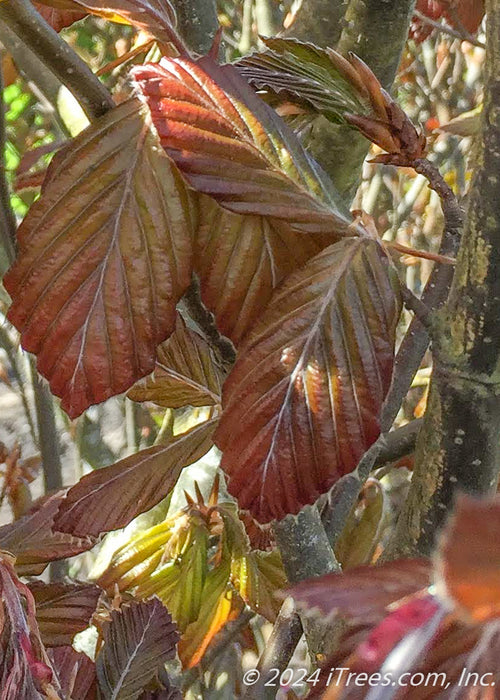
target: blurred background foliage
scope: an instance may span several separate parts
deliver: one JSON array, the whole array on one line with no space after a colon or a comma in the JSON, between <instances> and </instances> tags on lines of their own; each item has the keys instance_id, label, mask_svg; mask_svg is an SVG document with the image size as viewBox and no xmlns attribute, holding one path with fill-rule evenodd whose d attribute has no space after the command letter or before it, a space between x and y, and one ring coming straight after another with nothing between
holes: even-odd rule
<instances>
[{"instance_id":1,"label":"blurred background foliage","mask_svg":"<svg viewBox=\"0 0 500 700\"><path fill-rule=\"evenodd\" d=\"M156 592L166 603L186 634L179 652L186 669L200 662L202 671L208 664L200 660L207 649L212 649L210 673L186 672L183 687L196 698L202 687L203 697L232 698L239 692L241 663L234 663L245 651L250 665L262 650L277 609L271 591L284 585L283 570L269 535L249 520L243 525L217 471L218 457L215 448L198 463L185 470L170 498L120 532L108 535L101 546L70 561L68 566L53 567L52 576L68 573L80 579L94 577L111 594L146 596ZM89 470L101 468L137 450L169 439L206 417L207 408L168 409L119 397L89 410L75 421L70 421L48 394L58 445L51 444L53 459L39 460L44 440L50 439L36 415L43 387L38 380L31 359L20 350L17 334L5 319L9 297L0 289L0 394L1 524L21 516L52 482L50 473L61 468L60 478L64 484L73 483ZM432 143L431 157L459 197L466 202L478 115L481 106L484 53L482 29L470 43L444 30L432 28L425 41L408 40L392 93L416 124L420 124ZM86 126L86 119L77 103L5 27L0 27L0 54L5 86L3 96L6 112L6 171L16 217L20 221L39 193L45 170L55 150ZM443 229L439 197L428 188L424 177L409 169L371 164L368 157L352 207L370 213L383 237L425 251L437 251ZM366 485L336 551L345 568L375 560L392 521L392 514L406 491L412 456L376 472ZM128 91L124 73L131 62L142 61L156 49L134 28L87 16L61 31L65 39L117 95ZM290 27L299 3L273 0L219 0L218 7L226 60L231 61L260 46L259 35L269 36ZM423 415L431 366L428 352L399 415L398 426ZM419 295L427 279L433 262L407 255L396 258L409 288ZM238 619L222 641L216 634L225 624ZM407 311L401 322L400 339L411 319ZM2 272L8 267L5 256L0 261ZM299 133L307 141L307 128ZM91 645L84 635L81 645Z\"/></svg>"}]
</instances>

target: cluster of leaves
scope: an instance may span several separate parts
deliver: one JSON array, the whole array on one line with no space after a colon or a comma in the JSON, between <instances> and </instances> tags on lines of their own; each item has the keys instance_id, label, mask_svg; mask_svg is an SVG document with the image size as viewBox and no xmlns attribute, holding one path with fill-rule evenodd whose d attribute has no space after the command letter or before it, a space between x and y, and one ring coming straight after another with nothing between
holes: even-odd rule
<instances>
[{"instance_id":1,"label":"cluster of leaves","mask_svg":"<svg viewBox=\"0 0 500 700\"><path fill-rule=\"evenodd\" d=\"M273 110L258 98L233 66L218 66L210 56L195 61L187 55L136 68L131 73L141 97L127 100L96 121L55 156L45 179L41 195L19 228L19 256L4 281L13 301L8 317L20 331L23 347L37 355L37 365L72 418L91 404L128 389L137 379L154 370L156 349L167 341L171 353L184 330L176 320L175 306L188 287L193 272L199 275L202 300L215 316L217 327L237 345L238 360L223 385L222 414L214 440L224 452L222 466L228 475L230 492L263 523L293 513L331 487L340 476L354 469L361 455L379 435L379 413L391 379L395 330L400 310L398 286L381 243L341 210L332 184ZM165 460L164 448L151 448L148 452L85 478L67 497L55 526L69 532L101 532L119 527L166 495L178 476L173 463ZM423 140L363 63L290 42L291 48L330 65L353 96L348 107L364 102L368 116L354 115L344 107L344 118L400 157L410 162L422 154ZM154 469L155 479L131 510L119 509L111 498L124 499L119 474L135 476L135 494ZM142 398L159 401L165 406L179 406L179 398L155 387L157 371L142 390ZM198 456L198 440L206 428L200 428L181 443ZM192 387L190 368L169 364ZM206 395L188 402L215 404ZM112 509L113 523L101 522ZM173 460L181 469L190 459ZM205 366L214 360L206 350Z\"/></svg>"},{"instance_id":2,"label":"cluster of leaves","mask_svg":"<svg viewBox=\"0 0 500 700\"><path fill-rule=\"evenodd\" d=\"M173 410L207 406L207 420L179 435L89 474L68 491L50 496L0 532L0 548L15 554L17 575L40 575L49 562L92 549L102 534L123 527L171 493L183 469L203 457L215 443L223 452L222 465L237 506L228 496L191 499L183 511L137 534L116 552L97 584L29 584L37 611L28 620L32 649L23 642L13 650L14 674L21 668L37 693L92 699L98 686L103 697L175 698L161 669L174 652L177 640L166 605L183 636L178 651L185 668L197 664L217 632L247 606L272 622L278 612L273 591L286 585L281 563L263 523L297 512L351 471L380 433L380 412L392 378L396 329L401 309L398 280L382 241L342 208L332 184L279 115L322 116L357 129L388 152L378 162L410 164L424 155L425 140L361 61L291 40L267 39L265 51L224 67L210 57L195 60L185 51L174 28L174 13L167 0L115 2L55 0L39 8L57 30L88 12L146 29L166 55L159 62L136 67L131 73L134 92L58 151L45 175L41 195L19 228L19 256L4 281L13 301L9 317L71 419L91 405L127 390L130 399ZM372 533L355 552L347 531L336 549L345 568L372 559L384 506L376 485L376 498L348 523ZM231 369L223 353L179 304L196 274L203 304L212 312L218 330L235 345L238 360ZM101 588L111 597L118 589L129 602L108 613L95 663L69 647L73 638L103 606ZM381 605L356 609L370 611L373 627L393 601L428 585L428 565L411 563L392 570L401 587ZM33 603L11 569L9 576L33 612ZM371 574L352 574L354 582L377 579ZM352 579L337 578L334 583L345 591ZM45 656L42 645L59 647ZM181 55L168 58L173 44ZM405 590L405 571L412 582Z\"/></svg>"},{"instance_id":3,"label":"cluster of leaves","mask_svg":"<svg viewBox=\"0 0 500 700\"><path fill-rule=\"evenodd\" d=\"M161 684L160 677L164 664L175 655L178 633L167 610L156 597L144 602L133 601L101 613L102 645L94 663L86 654L77 652L71 645L75 633L86 628L101 595L101 589L92 584L62 583L45 584L40 581L26 585L20 581L14 568L15 559L3 553L0 559L0 588L2 607L0 631L2 648L1 687L3 697L36 700L73 697L79 700L93 700L98 692L102 698L137 698L149 685L155 694L146 697L176 697L167 695L168 687Z\"/></svg>"}]
</instances>

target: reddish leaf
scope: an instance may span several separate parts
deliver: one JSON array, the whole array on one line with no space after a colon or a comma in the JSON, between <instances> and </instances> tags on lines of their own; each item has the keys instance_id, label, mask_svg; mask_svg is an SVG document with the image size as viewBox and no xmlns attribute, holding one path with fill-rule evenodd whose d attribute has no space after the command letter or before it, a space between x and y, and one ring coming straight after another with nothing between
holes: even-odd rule
<instances>
[{"instance_id":1,"label":"reddish leaf","mask_svg":"<svg viewBox=\"0 0 500 700\"><path fill-rule=\"evenodd\" d=\"M97 674L103 700L124 700L128 698L136 698L140 692L154 677L167 660L174 657L179 636L170 614L157 597L145 602L135 602L125 605L119 610L111 610L111 622L104 627L104 646L96 661Z\"/></svg>"},{"instance_id":2,"label":"reddish leaf","mask_svg":"<svg viewBox=\"0 0 500 700\"><path fill-rule=\"evenodd\" d=\"M410 559L396 561L377 566L365 566L353 569L343 574L328 574L299 584L289 591L299 605L307 609L317 609L324 617L336 613L346 616L353 624L358 621L364 624L378 624L389 605L401 599L427 588L431 582L431 564L428 560Z\"/></svg>"},{"instance_id":3,"label":"reddish leaf","mask_svg":"<svg viewBox=\"0 0 500 700\"><path fill-rule=\"evenodd\" d=\"M36 617L44 645L50 647L70 645L75 634L85 629L96 609L97 603L102 591L98 586L88 583L67 583L57 582L47 584L41 581L36 581L28 584L36 605Z\"/></svg>"},{"instance_id":4,"label":"reddish leaf","mask_svg":"<svg viewBox=\"0 0 500 700\"><path fill-rule=\"evenodd\" d=\"M77 535L84 533L95 535L124 527L139 514L150 509L166 496L175 484L183 468L197 461L209 450L212 444L212 437L217 421L210 420L177 437L167 444L151 447L128 457L111 466L96 470L86 475L68 491L55 519L54 528Z\"/></svg>"},{"instance_id":5,"label":"reddish leaf","mask_svg":"<svg viewBox=\"0 0 500 700\"><path fill-rule=\"evenodd\" d=\"M86 535L80 538L64 533L52 531L54 519L60 504L64 497L64 490L44 500L33 508L29 513L13 523L0 527L0 549L11 552L16 558L16 569L20 575L38 575L46 568L48 562L73 556L90 549L96 544L96 539Z\"/></svg>"},{"instance_id":6,"label":"reddish leaf","mask_svg":"<svg viewBox=\"0 0 500 700\"><path fill-rule=\"evenodd\" d=\"M277 217L301 230L335 233L337 237L348 233L349 218L340 213L332 194L333 188L319 168L307 155L294 135L270 107L259 99L233 66L219 66L206 57L195 62L185 58L163 59L160 64L150 64L134 68L132 74L147 101L162 144L190 184L198 191L212 196L233 212Z\"/></svg>"},{"instance_id":7,"label":"reddish leaf","mask_svg":"<svg viewBox=\"0 0 500 700\"><path fill-rule=\"evenodd\" d=\"M158 145L155 136L148 126L144 108L137 99L120 105L95 122L54 158L50 166L41 198L33 205L19 230L19 257L3 281L13 300L8 317L21 333L23 347L37 355L37 367L50 381L52 392L61 397L63 408L74 418L90 405L126 390L138 379L153 370L156 346L172 332L175 322L175 305L190 281L192 224L189 197L185 187Z\"/></svg>"},{"instance_id":8,"label":"reddish leaf","mask_svg":"<svg viewBox=\"0 0 500 700\"><path fill-rule=\"evenodd\" d=\"M39 692L47 687L52 679L52 670L45 662L40 651L41 645L35 618L33 600L27 586L20 582L8 557L1 555L0 561L0 699L5 700L42 700L48 696Z\"/></svg>"},{"instance_id":9,"label":"reddish leaf","mask_svg":"<svg viewBox=\"0 0 500 700\"><path fill-rule=\"evenodd\" d=\"M155 368L152 374L135 385L127 394L129 398L135 401L152 401L162 406L177 408L188 406L203 406L219 404L224 373L218 364L207 341L195 331L188 327L182 317L178 313L175 331L168 340L158 347Z\"/></svg>"},{"instance_id":10,"label":"reddish leaf","mask_svg":"<svg viewBox=\"0 0 500 700\"><path fill-rule=\"evenodd\" d=\"M221 208L214 200L204 197L201 202L200 226L197 233L194 265L200 279L201 293L204 303L214 314L220 331L238 345L245 334L259 317L269 301L273 291L286 276L300 267L334 240L331 235L322 233L307 234L295 231L283 222L260 216L239 215Z\"/></svg>"},{"instance_id":11,"label":"reddish leaf","mask_svg":"<svg viewBox=\"0 0 500 700\"><path fill-rule=\"evenodd\" d=\"M500 497L486 500L478 500L462 495L457 500L456 509L441 538L435 565L438 589L452 600L466 618L481 621L500 617Z\"/></svg>"},{"instance_id":12,"label":"reddish leaf","mask_svg":"<svg viewBox=\"0 0 500 700\"><path fill-rule=\"evenodd\" d=\"M425 595L421 597L414 597L408 602L400 605L387 616L368 636L357 649L356 654L358 661L366 670L375 671L384 661L388 655L401 640L410 632L423 626L440 610L440 606L436 599L429 595Z\"/></svg>"},{"instance_id":13,"label":"reddish leaf","mask_svg":"<svg viewBox=\"0 0 500 700\"><path fill-rule=\"evenodd\" d=\"M244 524L247 535L251 544L251 548L264 551L269 551L275 546L275 542L273 534L272 528L269 524L263 525L259 523L246 511L241 511L239 514L241 520Z\"/></svg>"},{"instance_id":14,"label":"reddish leaf","mask_svg":"<svg viewBox=\"0 0 500 700\"><path fill-rule=\"evenodd\" d=\"M72 698L72 700L96 700L97 694L97 680L94 662L85 654L77 651L71 646L53 648L48 651L49 657L56 672L65 698Z\"/></svg>"},{"instance_id":15,"label":"reddish leaf","mask_svg":"<svg viewBox=\"0 0 500 700\"><path fill-rule=\"evenodd\" d=\"M361 456L380 434L379 413L391 380L395 331L400 311L400 301L391 281L384 252L376 241L361 238L344 240L326 249L285 280L241 348L239 357L224 387L223 396L224 413L216 435L216 443L223 451L222 467L229 476L229 490L237 499L241 508L248 509L259 522L279 519L313 502L342 476L355 468Z\"/></svg>"},{"instance_id":16,"label":"reddish leaf","mask_svg":"<svg viewBox=\"0 0 500 700\"><path fill-rule=\"evenodd\" d=\"M484 0L417 0L415 9L430 19L435 20L445 15L449 23L458 30L464 29L472 34L476 33L483 18L485 10ZM422 42L431 34L433 27L420 18L414 17L410 29L410 36L418 42Z\"/></svg>"},{"instance_id":17,"label":"reddish leaf","mask_svg":"<svg viewBox=\"0 0 500 700\"><path fill-rule=\"evenodd\" d=\"M78 9L58 10L52 7L47 7L37 2L33 2L37 10L56 32L60 32L64 28L69 26L86 16L87 12L82 12Z\"/></svg>"},{"instance_id":18,"label":"reddish leaf","mask_svg":"<svg viewBox=\"0 0 500 700\"><path fill-rule=\"evenodd\" d=\"M109 20L131 24L144 30L162 42L171 42L180 48L179 41L174 29L176 22L176 16L174 8L169 0L42 0L42 4L58 10L76 11L95 14Z\"/></svg>"},{"instance_id":19,"label":"reddish leaf","mask_svg":"<svg viewBox=\"0 0 500 700\"><path fill-rule=\"evenodd\" d=\"M431 674L446 674L443 689L453 688L453 698L457 700L493 700L496 696L493 684L497 686L500 682L500 671L498 667L498 660L500 652L500 638L484 625L472 625L454 622L442 625L425 654L413 669L412 673L423 673L427 677L432 678ZM406 689L401 692L401 698L420 700L437 697L436 688L429 684ZM481 688L475 680L474 673L484 680L485 686ZM440 697L447 697L444 693Z\"/></svg>"},{"instance_id":20,"label":"reddish leaf","mask_svg":"<svg viewBox=\"0 0 500 700\"><path fill-rule=\"evenodd\" d=\"M467 31L473 34L478 30L485 12L485 4L484 0L441 0L441 3L445 9L448 18L451 24L460 30L462 26Z\"/></svg>"}]
</instances>

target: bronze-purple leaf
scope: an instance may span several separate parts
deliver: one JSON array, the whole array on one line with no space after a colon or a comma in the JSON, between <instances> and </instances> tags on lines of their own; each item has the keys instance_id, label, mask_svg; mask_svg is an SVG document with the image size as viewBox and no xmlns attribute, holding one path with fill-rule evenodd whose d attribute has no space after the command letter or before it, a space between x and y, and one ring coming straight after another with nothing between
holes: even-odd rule
<instances>
[{"instance_id":1,"label":"bronze-purple leaf","mask_svg":"<svg viewBox=\"0 0 500 700\"><path fill-rule=\"evenodd\" d=\"M156 361L153 373L136 384L129 391L127 395L133 401L151 401L165 407L178 408L189 405L197 407L219 404L221 400L222 386L224 379L224 373L209 344L199 333L187 326L182 317L178 313L174 334L157 348Z\"/></svg>"},{"instance_id":2,"label":"bronze-purple leaf","mask_svg":"<svg viewBox=\"0 0 500 700\"><path fill-rule=\"evenodd\" d=\"M155 446L141 451L122 460L113 465L94 471L86 475L68 491L65 499L60 505L54 524L54 529L78 535L85 533L96 536L99 534L124 527L136 516L150 509L162 500L174 486L182 469L200 459L212 447L212 437L217 421L210 420L175 438L167 444Z\"/></svg>"},{"instance_id":3,"label":"bronze-purple leaf","mask_svg":"<svg viewBox=\"0 0 500 700\"><path fill-rule=\"evenodd\" d=\"M28 586L34 598L36 607L36 616L42 640L45 646L50 647L70 645L75 634L84 630L89 624L102 591L99 587L92 583L74 582L70 583L60 582L45 583L41 581L32 581Z\"/></svg>"},{"instance_id":4,"label":"bronze-purple leaf","mask_svg":"<svg viewBox=\"0 0 500 700\"><path fill-rule=\"evenodd\" d=\"M104 645L96 661L97 675L103 700L125 700L125 698L136 698L168 660L174 658L179 635L168 611L158 598L154 597L150 600L125 604L118 610L111 610L111 621L105 625L103 634L104 638Z\"/></svg>"},{"instance_id":5,"label":"bronze-purple leaf","mask_svg":"<svg viewBox=\"0 0 500 700\"><path fill-rule=\"evenodd\" d=\"M123 103L95 121L54 157L49 168L41 197L30 209L18 231L19 256L5 277L5 286L14 301L7 316L20 332L23 347L37 355L37 368L49 381L53 393L62 398L62 406L73 419L89 406L128 389L135 381L153 370L156 347L173 331L176 317L175 305L191 280L193 215L190 197L182 180L159 144L150 124L147 109L138 99Z\"/></svg>"},{"instance_id":6,"label":"bronze-purple leaf","mask_svg":"<svg viewBox=\"0 0 500 700\"><path fill-rule=\"evenodd\" d=\"M56 673L63 692L63 697L78 700L96 700L97 696L97 680L95 666L94 662L85 654L77 651L71 646L65 646L63 647L58 647L48 650L48 654L54 669Z\"/></svg>"},{"instance_id":7,"label":"bronze-purple leaf","mask_svg":"<svg viewBox=\"0 0 500 700\"><path fill-rule=\"evenodd\" d=\"M214 440L223 452L222 467L229 477L228 488L243 509L248 509L260 523L282 518L313 502L342 476L354 470L361 456L379 436L381 408L390 384L393 366L395 333L401 307L398 290L391 275L385 254L378 242L367 238L347 238L327 248L286 279L273 296L268 306L240 348L238 359L223 388L223 415Z\"/></svg>"},{"instance_id":8,"label":"bronze-purple leaf","mask_svg":"<svg viewBox=\"0 0 500 700\"><path fill-rule=\"evenodd\" d=\"M42 573L49 562L73 556L89 550L95 545L97 540L87 534L77 537L65 533L53 531L54 518L64 497L64 491L60 491L34 504L30 512L12 523L0 527L0 549L11 552L16 558L16 569L20 575L36 575Z\"/></svg>"},{"instance_id":9,"label":"bronze-purple leaf","mask_svg":"<svg viewBox=\"0 0 500 700\"><path fill-rule=\"evenodd\" d=\"M345 573L329 574L303 582L293 587L290 592L300 607L309 610L316 610L323 616L328 616L334 613L347 617L351 623L378 624L386 612L387 607L397 601L427 588L431 584L432 568L430 560L420 559L408 559L391 562L377 566L364 566L352 569Z\"/></svg>"}]
</instances>

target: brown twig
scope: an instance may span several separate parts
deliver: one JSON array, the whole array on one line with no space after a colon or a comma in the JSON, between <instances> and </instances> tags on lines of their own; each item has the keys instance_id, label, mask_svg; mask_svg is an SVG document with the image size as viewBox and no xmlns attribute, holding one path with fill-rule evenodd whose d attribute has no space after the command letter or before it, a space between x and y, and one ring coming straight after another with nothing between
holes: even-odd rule
<instances>
[{"instance_id":1,"label":"brown twig","mask_svg":"<svg viewBox=\"0 0 500 700\"><path fill-rule=\"evenodd\" d=\"M217 353L223 364L227 366L232 366L236 358L236 351L231 341L221 334L216 325L213 314L205 307L201 299L199 280L194 275L192 282L183 298L185 305L190 317L198 324L204 333L207 339Z\"/></svg>"},{"instance_id":2,"label":"brown twig","mask_svg":"<svg viewBox=\"0 0 500 700\"><path fill-rule=\"evenodd\" d=\"M413 312L429 333L431 332L430 313L430 309L403 283L401 283L400 288L403 301L407 309Z\"/></svg>"},{"instance_id":3,"label":"brown twig","mask_svg":"<svg viewBox=\"0 0 500 700\"><path fill-rule=\"evenodd\" d=\"M442 33L446 34L454 38L465 41L484 50L486 48L485 44L477 39L461 25L458 30L448 25L432 19L416 9L414 11L414 16L418 18L421 22L436 29ZM454 17L454 21L459 24Z\"/></svg>"},{"instance_id":4,"label":"brown twig","mask_svg":"<svg viewBox=\"0 0 500 700\"><path fill-rule=\"evenodd\" d=\"M437 167L430 161L426 158L420 158L413 161L412 166L416 172L426 177L429 183L430 188L434 190L441 199L445 221L445 233L455 236L459 234L463 225L464 214L451 187L446 182Z\"/></svg>"},{"instance_id":5,"label":"brown twig","mask_svg":"<svg viewBox=\"0 0 500 700\"><path fill-rule=\"evenodd\" d=\"M296 611L294 602L292 598L287 598L283 603L266 646L258 662L257 670L260 674L259 680L253 686L249 686L241 700L274 700L276 695L276 687L268 685L272 670L279 669L281 674L288 666L303 632L301 621Z\"/></svg>"},{"instance_id":6,"label":"brown twig","mask_svg":"<svg viewBox=\"0 0 500 700\"><path fill-rule=\"evenodd\" d=\"M36 52L38 56L47 66L74 95L77 99L85 113L91 119L96 118L115 106L110 94L106 88L72 49L49 25L36 10L30 0L7 0L0 3L0 19Z\"/></svg>"},{"instance_id":7,"label":"brown twig","mask_svg":"<svg viewBox=\"0 0 500 700\"><path fill-rule=\"evenodd\" d=\"M393 462L414 451L417 437L423 421L419 419L388 433L382 433L379 438L365 454L358 465L356 471L340 479L326 496L320 507L321 518L330 543L334 547L345 525L346 520L353 506L364 483L373 469L378 465L383 465Z\"/></svg>"}]
</instances>

